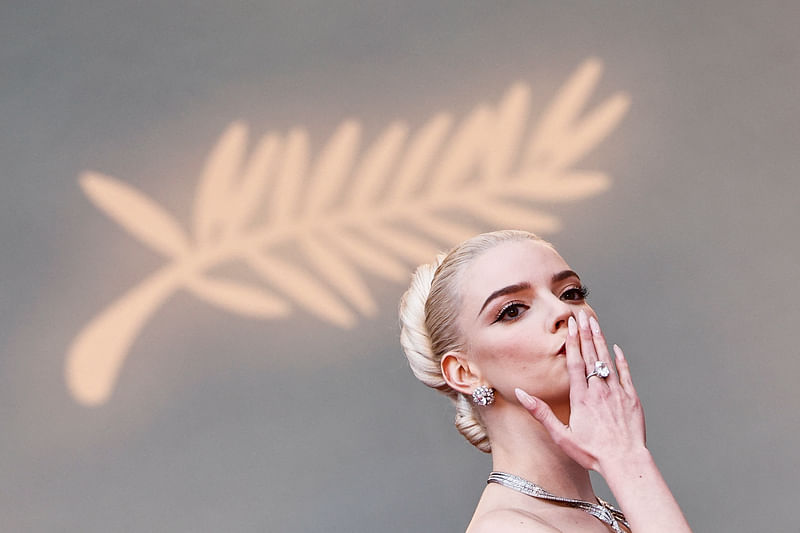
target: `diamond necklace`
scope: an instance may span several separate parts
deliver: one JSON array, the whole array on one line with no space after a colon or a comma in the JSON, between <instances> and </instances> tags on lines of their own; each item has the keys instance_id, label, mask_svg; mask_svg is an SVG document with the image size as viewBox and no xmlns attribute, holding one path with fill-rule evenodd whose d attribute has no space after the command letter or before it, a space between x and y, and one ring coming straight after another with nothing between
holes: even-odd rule
<instances>
[{"instance_id":1,"label":"diamond necklace","mask_svg":"<svg viewBox=\"0 0 800 533\"><path fill-rule=\"evenodd\" d=\"M620 521L627 529L631 529L623 513L598 497L599 504L591 503L586 501L556 496L534 483L515 475L503 472L494 471L489 474L487 483L496 483L506 487L536 498L562 503L568 506L581 509L609 525L615 533L625 533L619 526Z\"/></svg>"}]
</instances>

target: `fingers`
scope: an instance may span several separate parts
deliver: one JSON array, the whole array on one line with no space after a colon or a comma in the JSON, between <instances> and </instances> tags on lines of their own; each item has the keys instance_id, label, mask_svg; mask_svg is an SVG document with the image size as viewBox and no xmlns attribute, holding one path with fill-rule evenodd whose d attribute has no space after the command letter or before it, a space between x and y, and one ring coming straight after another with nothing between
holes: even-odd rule
<instances>
[{"instance_id":1,"label":"fingers","mask_svg":"<svg viewBox=\"0 0 800 533\"><path fill-rule=\"evenodd\" d=\"M515 393L522 406L526 408L536 420L542 424L556 443L561 442L569 430L555 415L547 403L541 400L534 398L521 389L516 388Z\"/></svg>"},{"instance_id":2,"label":"fingers","mask_svg":"<svg viewBox=\"0 0 800 533\"><path fill-rule=\"evenodd\" d=\"M566 355L567 367L570 384L570 396L577 399L587 390L586 369L586 364L582 355L581 348L581 344L578 335L578 327L575 318L571 316L568 319L568 333L565 345L566 347Z\"/></svg>"},{"instance_id":3,"label":"fingers","mask_svg":"<svg viewBox=\"0 0 800 533\"><path fill-rule=\"evenodd\" d=\"M616 356L616 365L619 378L619 382L623 389L630 395L635 396L636 394L632 380L628 363L624 356L622 349L618 345L614 344L613 349Z\"/></svg>"},{"instance_id":4,"label":"fingers","mask_svg":"<svg viewBox=\"0 0 800 533\"><path fill-rule=\"evenodd\" d=\"M586 375L587 374L594 370L596 361L599 359L595 350L593 334L589 324L586 312L582 308L578 313L579 334L581 351L585 364Z\"/></svg>"},{"instance_id":5,"label":"fingers","mask_svg":"<svg viewBox=\"0 0 800 533\"><path fill-rule=\"evenodd\" d=\"M624 356L622 349L618 345L614 344L613 349L616 356L616 363L618 371L621 388L626 395L638 405L638 409L641 420L642 436L646 444L646 429L644 423L644 418L641 412L641 404L637 393L633 384L629 367L627 360Z\"/></svg>"},{"instance_id":6,"label":"fingers","mask_svg":"<svg viewBox=\"0 0 800 533\"><path fill-rule=\"evenodd\" d=\"M599 326L594 318L591 326L585 311L582 309L578 312L579 334L582 354L585 361L585 366L586 376L595 371L595 362L600 361L607 362L609 369L613 369L613 365L610 365L610 358L604 343L601 339L603 345L602 350L605 354L605 360L602 359L598 353L596 344L600 344L595 336L595 330L599 334ZM593 386L607 389L612 385L607 382L607 378L596 378ZM592 388L591 379L587 378L587 388Z\"/></svg>"},{"instance_id":7,"label":"fingers","mask_svg":"<svg viewBox=\"0 0 800 533\"><path fill-rule=\"evenodd\" d=\"M614 366L608 349L606 340L595 317L591 316L589 319L589 323L593 338L593 345L599 360L605 362L611 371L610 375L604 381L612 388L619 386L619 383L617 375L614 371Z\"/></svg>"}]
</instances>

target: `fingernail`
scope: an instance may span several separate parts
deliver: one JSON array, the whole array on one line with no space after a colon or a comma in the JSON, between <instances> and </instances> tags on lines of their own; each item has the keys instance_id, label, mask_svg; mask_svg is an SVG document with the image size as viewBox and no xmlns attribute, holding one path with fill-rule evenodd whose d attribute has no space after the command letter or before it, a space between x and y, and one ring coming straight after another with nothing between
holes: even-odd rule
<instances>
[{"instance_id":1,"label":"fingernail","mask_svg":"<svg viewBox=\"0 0 800 533\"><path fill-rule=\"evenodd\" d=\"M614 344L613 347L614 352L617 358L621 360L625 360L624 355L620 347L616 344Z\"/></svg>"},{"instance_id":2,"label":"fingernail","mask_svg":"<svg viewBox=\"0 0 800 533\"><path fill-rule=\"evenodd\" d=\"M515 393L518 399L522 405L528 409L532 409L535 408L536 404L535 400L528 394L520 388L515 388Z\"/></svg>"},{"instance_id":3,"label":"fingernail","mask_svg":"<svg viewBox=\"0 0 800 533\"><path fill-rule=\"evenodd\" d=\"M596 319L592 316L590 317L589 318L589 322L591 326L592 331L596 334L600 335L600 329L599 324Z\"/></svg>"},{"instance_id":4,"label":"fingernail","mask_svg":"<svg viewBox=\"0 0 800 533\"><path fill-rule=\"evenodd\" d=\"M588 325L587 316L584 310L580 310L578 314L578 320L581 328L588 328Z\"/></svg>"},{"instance_id":5,"label":"fingernail","mask_svg":"<svg viewBox=\"0 0 800 533\"><path fill-rule=\"evenodd\" d=\"M569 335L574 337L577 333L577 326L574 317L570 316L568 319L568 327Z\"/></svg>"}]
</instances>

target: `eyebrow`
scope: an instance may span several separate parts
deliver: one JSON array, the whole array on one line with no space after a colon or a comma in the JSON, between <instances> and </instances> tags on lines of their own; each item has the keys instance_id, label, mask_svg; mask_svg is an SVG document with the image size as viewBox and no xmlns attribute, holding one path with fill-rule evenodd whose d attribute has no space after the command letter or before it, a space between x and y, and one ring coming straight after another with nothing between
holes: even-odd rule
<instances>
[{"instance_id":1,"label":"eyebrow","mask_svg":"<svg viewBox=\"0 0 800 533\"><path fill-rule=\"evenodd\" d=\"M571 270L565 270L560 272L553 275L550 283L557 283L571 277L576 277L580 282L580 278L577 273Z\"/></svg>"},{"instance_id":2,"label":"eyebrow","mask_svg":"<svg viewBox=\"0 0 800 533\"><path fill-rule=\"evenodd\" d=\"M479 316L492 300L498 297L530 289L532 284L526 282L515 283L497 290L490 294L483 304L477 316ZM574 277L580 280L580 278L577 273L571 270L564 270L553 275L551 279L551 283L557 283L571 277Z\"/></svg>"},{"instance_id":3,"label":"eyebrow","mask_svg":"<svg viewBox=\"0 0 800 533\"><path fill-rule=\"evenodd\" d=\"M478 316L479 316L491 301L496 298L505 295L518 292L524 290L531 288L531 284L527 282L521 282L516 284L510 285L495 291L488 297L479 311Z\"/></svg>"}]
</instances>

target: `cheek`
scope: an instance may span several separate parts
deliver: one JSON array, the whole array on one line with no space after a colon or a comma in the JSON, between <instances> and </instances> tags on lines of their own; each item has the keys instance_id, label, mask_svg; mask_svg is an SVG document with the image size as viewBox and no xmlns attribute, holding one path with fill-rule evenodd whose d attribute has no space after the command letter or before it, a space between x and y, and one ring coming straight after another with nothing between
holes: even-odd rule
<instances>
[{"instance_id":1,"label":"cheek","mask_svg":"<svg viewBox=\"0 0 800 533\"><path fill-rule=\"evenodd\" d=\"M563 396L565 383L568 391L568 382L565 358L557 358L547 352L552 351L552 346L542 346L547 340L535 335L524 335L515 331L516 335L484 337L473 352L479 365L484 379L507 398L513 398L513 387L524 386L533 394L549 399L557 395Z\"/></svg>"},{"instance_id":2,"label":"cheek","mask_svg":"<svg viewBox=\"0 0 800 533\"><path fill-rule=\"evenodd\" d=\"M516 366L526 366L535 362L542 354L541 339L537 339L535 336L503 331L496 334L487 335L477 341L474 347L474 352L480 360L488 362L501 362L505 364Z\"/></svg>"}]
</instances>

